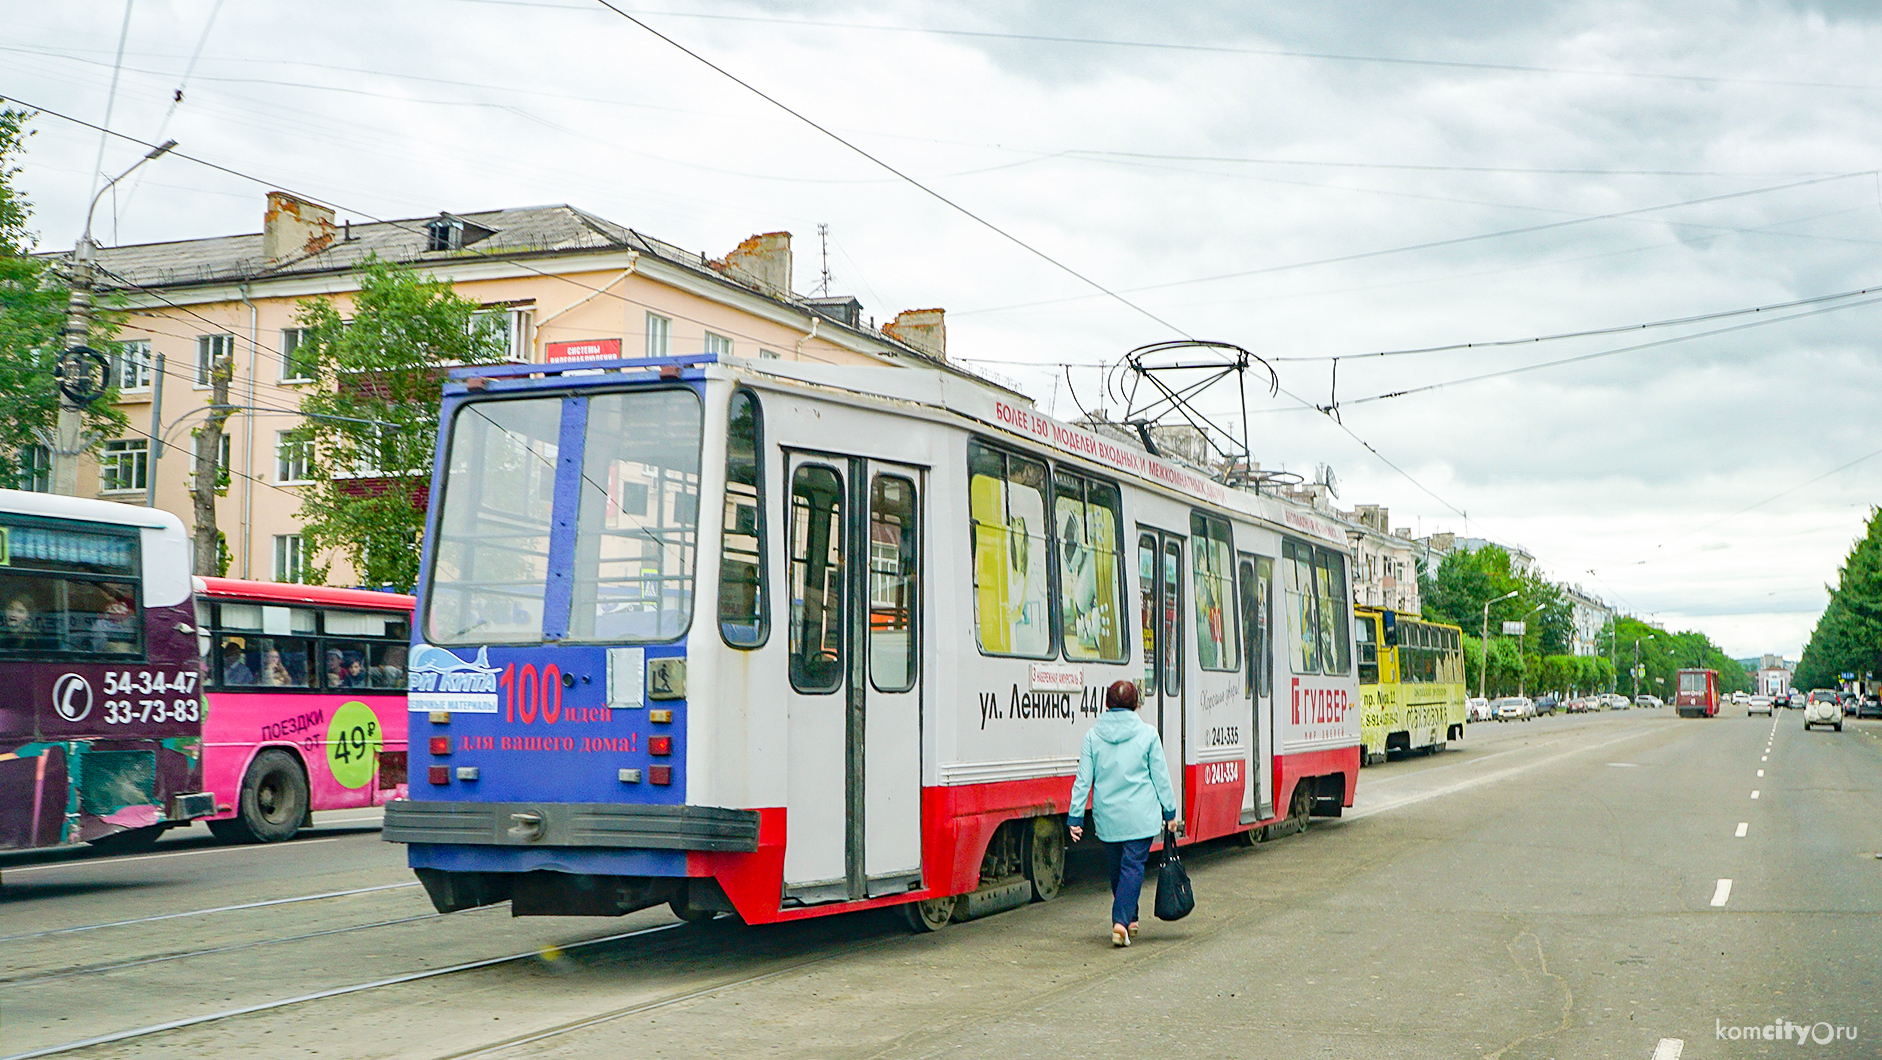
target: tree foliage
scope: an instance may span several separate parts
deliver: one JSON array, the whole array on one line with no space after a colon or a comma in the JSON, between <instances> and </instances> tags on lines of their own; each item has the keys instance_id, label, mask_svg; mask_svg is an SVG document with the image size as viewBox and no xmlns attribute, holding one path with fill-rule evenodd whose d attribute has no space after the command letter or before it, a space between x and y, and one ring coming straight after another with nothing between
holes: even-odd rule
<instances>
[{"instance_id":1,"label":"tree foliage","mask_svg":"<svg viewBox=\"0 0 1882 1060\"><path fill-rule=\"evenodd\" d=\"M1839 571L1838 584L1829 588L1830 599L1805 648L1794 676L1798 688L1839 687L1841 673L1850 672L1863 679L1882 672L1882 508L1872 508L1865 535L1856 541Z\"/></svg>"},{"instance_id":2,"label":"tree foliage","mask_svg":"<svg viewBox=\"0 0 1882 1060\"><path fill-rule=\"evenodd\" d=\"M21 452L51 436L57 424L61 401L52 374L63 346L69 291L48 260L32 256L33 235L28 229L32 204L15 185L32 113L8 108L0 110L0 393L6 397L6 415L0 418L0 485L12 486L20 481ZM115 393L107 393L83 413L83 428L99 439L113 437L125 431L129 421L113 407ZM103 345L111 332L112 317L96 314L93 345Z\"/></svg>"},{"instance_id":3,"label":"tree foliage","mask_svg":"<svg viewBox=\"0 0 1882 1060\"><path fill-rule=\"evenodd\" d=\"M1561 587L1532 572L1515 571L1508 552L1492 544L1471 552L1460 549L1445 556L1437 570L1421 575L1420 592L1426 618L1455 624L1467 631L1481 631L1484 621L1484 605L1489 602L1489 629L1499 632L1503 621L1525 621L1529 631L1524 635L1524 648L1545 655L1566 654L1571 648L1573 627L1572 605ZM1498 600L1513 591L1516 595Z\"/></svg>"},{"instance_id":4,"label":"tree foliage","mask_svg":"<svg viewBox=\"0 0 1882 1060\"><path fill-rule=\"evenodd\" d=\"M502 336L492 322L477 323L473 315L480 305L455 294L449 283L372 257L359 266L360 289L353 299L350 319L327 297L302 301L296 319L305 329L297 354L305 358L316 382L304 395L299 408L307 420L304 436L312 445L310 480L299 514L309 557L307 580L324 584L335 555L346 557L361 584L409 591L417 580L419 549L435 449L442 384L449 366L495 362L503 352Z\"/></svg>"}]
</instances>

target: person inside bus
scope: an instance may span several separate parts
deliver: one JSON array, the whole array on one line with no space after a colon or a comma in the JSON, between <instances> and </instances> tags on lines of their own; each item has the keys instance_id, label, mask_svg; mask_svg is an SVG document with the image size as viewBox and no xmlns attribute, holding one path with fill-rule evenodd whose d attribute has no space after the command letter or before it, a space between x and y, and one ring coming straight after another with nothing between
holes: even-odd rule
<instances>
[{"instance_id":1,"label":"person inside bus","mask_svg":"<svg viewBox=\"0 0 1882 1060\"><path fill-rule=\"evenodd\" d=\"M9 597L0 616L0 648L15 650L32 650L46 647L41 631L38 610L30 594L22 592Z\"/></svg>"},{"instance_id":2,"label":"person inside bus","mask_svg":"<svg viewBox=\"0 0 1882 1060\"><path fill-rule=\"evenodd\" d=\"M258 684L257 676L246 660L246 642L240 637L229 637L223 641L222 683L226 685L251 686Z\"/></svg>"},{"instance_id":3,"label":"person inside bus","mask_svg":"<svg viewBox=\"0 0 1882 1060\"><path fill-rule=\"evenodd\" d=\"M353 688L360 688L367 687L369 682L364 659L364 653L359 651L347 651L345 657L344 687Z\"/></svg>"},{"instance_id":4,"label":"person inside bus","mask_svg":"<svg viewBox=\"0 0 1882 1060\"><path fill-rule=\"evenodd\" d=\"M295 683L278 648L271 644L264 651L261 675L261 684L274 687L291 687Z\"/></svg>"},{"instance_id":5,"label":"person inside bus","mask_svg":"<svg viewBox=\"0 0 1882 1060\"><path fill-rule=\"evenodd\" d=\"M331 689L338 689L348 687L347 680L347 670L342 652L336 649L329 649L326 654L327 687Z\"/></svg>"},{"instance_id":6,"label":"person inside bus","mask_svg":"<svg viewBox=\"0 0 1882 1060\"><path fill-rule=\"evenodd\" d=\"M1104 843L1113 895L1111 939L1114 947L1127 947L1139 928L1138 907L1151 840L1166 827L1175 835L1177 805L1167 768L1163 746L1156 730L1138 718L1139 694L1135 682L1125 680L1114 683L1105 691L1106 711L1084 738L1074 784L1067 830L1074 842L1081 840L1088 796L1097 838Z\"/></svg>"},{"instance_id":7,"label":"person inside bus","mask_svg":"<svg viewBox=\"0 0 1882 1060\"><path fill-rule=\"evenodd\" d=\"M101 596L101 605L90 625L89 649L98 652L116 654L127 654L137 652L137 631L135 594L129 586L113 583L99 583L97 589Z\"/></svg>"},{"instance_id":8,"label":"person inside bus","mask_svg":"<svg viewBox=\"0 0 1882 1060\"><path fill-rule=\"evenodd\" d=\"M405 645L394 644L380 648L379 664L371 668L372 687L383 689L403 689L407 687L405 668L407 660L407 649Z\"/></svg>"}]
</instances>

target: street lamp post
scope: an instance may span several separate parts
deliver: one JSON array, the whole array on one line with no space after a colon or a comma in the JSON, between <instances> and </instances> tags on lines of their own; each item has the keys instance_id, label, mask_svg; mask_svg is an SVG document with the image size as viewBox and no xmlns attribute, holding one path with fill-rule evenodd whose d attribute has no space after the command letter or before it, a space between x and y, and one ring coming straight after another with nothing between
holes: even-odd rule
<instances>
[{"instance_id":1,"label":"street lamp post","mask_svg":"<svg viewBox=\"0 0 1882 1060\"><path fill-rule=\"evenodd\" d=\"M96 246L92 237L92 220L98 203L106 192L145 163L170 151L178 141L169 140L150 151L130 167L101 187L89 204L83 233L76 244L65 334L67 351L87 349L92 321L95 256ZM55 437L50 448L53 458L53 493L72 497L77 493L77 460L86 447L80 442L82 406L62 389ZM78 364L78 358L69 358L67 363Z\"/></svg>"},{"instance_id":2,"label":"street lamp post","mask_svg":"<svg viewBox=\"0 0 1882 1060\"><path fill-rule=\"evenodd\" d=\"M1479 698L1485 698L1485 683L1487 675L1487 650L1488 638L1487 634L1488 612L1491 605L1514 596L1518 594L1519 590L1512 590L1505 594L1487 601L1483 606L1482 634L1480 638L1480 653L1481 661L1480 665Z\"/></svg>"},{"instance_id":3,"label":"street lamp post","mask_svg":"<svg viewBox=\"0 0 1882 1060\"><path fill-rule=\"evenodd\" d=\"M1519 696L1526 696L1526 626L1528 617L1540 611L1546 606L1546 602L1536 606L1524 614L1525 631L1519 635Z\"/></svg>"}]
</instances>

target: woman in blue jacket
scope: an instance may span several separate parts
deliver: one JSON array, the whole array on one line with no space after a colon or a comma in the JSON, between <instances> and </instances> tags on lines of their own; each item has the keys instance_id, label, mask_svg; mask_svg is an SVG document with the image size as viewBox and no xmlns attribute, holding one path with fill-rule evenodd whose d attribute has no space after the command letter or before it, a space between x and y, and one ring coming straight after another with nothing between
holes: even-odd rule
<instances>
[{"instance_id":1,"label":"woman in blue jacket","mask_svg":"<svg viewBox=\"0 0 1882 1060\"><path fill-rule=\"evenodd\" d=\"M1097 838L1105 843L1113 895L1112 940L1115 947L1127 947L1139 928L1138 906L1149 848L1157 833L1175 821L1177 807L1159 734L1136 716L1140 696L1134 681L1118 681L1106 689L1106 710L1084 739L1072 795L1068 829L1073 841L1082 839L1086 802L1089 796Z\"/></svg>"}]
</instances>

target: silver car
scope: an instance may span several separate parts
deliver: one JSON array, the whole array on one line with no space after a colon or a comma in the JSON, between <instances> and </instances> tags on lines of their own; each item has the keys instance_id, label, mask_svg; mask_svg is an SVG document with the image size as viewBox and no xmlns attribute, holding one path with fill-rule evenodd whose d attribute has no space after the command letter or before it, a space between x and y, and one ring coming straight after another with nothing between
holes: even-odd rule
<instances>
[{"instance_id":1,"label":"silver car","mask_svg":"<svg viewBox=\"0 0 1882 1060\"><path fill-rule=\"evenodd\" d=\"M1840 732L1842 728L1843 711L1838 701L1837 692L1825 689L1819 689L1811 691L1804 706L1803 728L1807 731L1816 725L1827 725Z\"/></svg>"}]
</instances>

